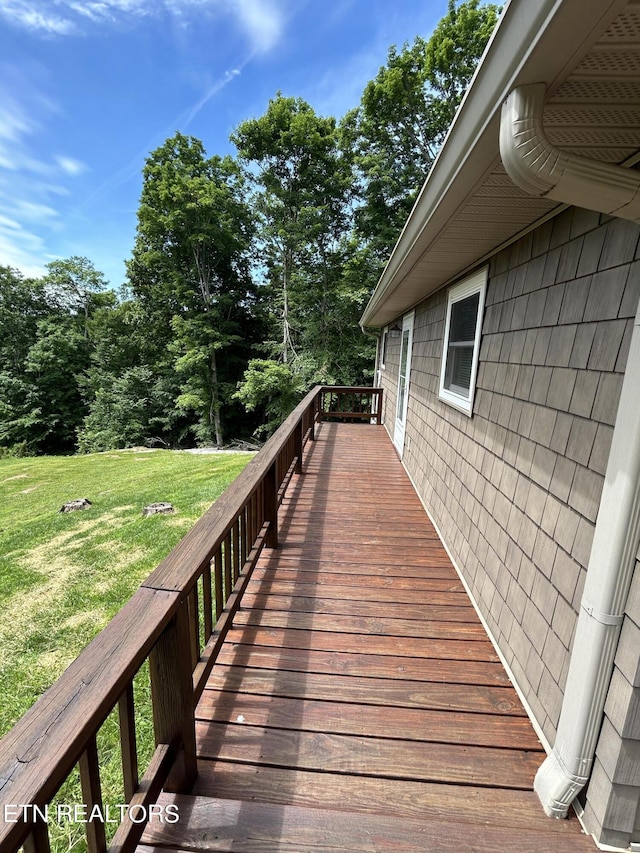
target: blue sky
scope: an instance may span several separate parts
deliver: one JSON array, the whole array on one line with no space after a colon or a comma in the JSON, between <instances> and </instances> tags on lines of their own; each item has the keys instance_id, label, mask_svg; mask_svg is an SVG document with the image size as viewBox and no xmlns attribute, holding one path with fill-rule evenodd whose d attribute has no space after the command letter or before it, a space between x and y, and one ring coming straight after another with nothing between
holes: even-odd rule
<instances>
[{"instance_id":1,"label":"blue sky","mask_svg":"<svg viewBox=\"0 0 640 853\"><path fill-rule=\"evenodd\" d=\"M358 103L364 86L385 62L389 45L413 41L416 35L428 36L447 9L447 0L119 0L0 0L0 265L14 266L28 275L41 275L48 261L78 255L87 256L116 289L125 281L124 261L130 254L134 239L142 170L146 156L177 130L201 138L209 155L236 152L227 137L243 119L262 116L275 92L306 99L319 114L340 116Z\"/></svg>"}]
</instances>

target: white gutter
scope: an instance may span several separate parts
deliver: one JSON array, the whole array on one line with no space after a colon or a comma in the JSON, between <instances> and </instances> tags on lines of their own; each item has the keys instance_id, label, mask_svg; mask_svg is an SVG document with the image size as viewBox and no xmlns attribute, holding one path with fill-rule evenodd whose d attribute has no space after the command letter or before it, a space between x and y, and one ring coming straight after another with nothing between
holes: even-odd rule
<instances>
[{"instance_id":1,"label":"white gutter","mask_svg":"<svg viewBox=\"0 0 640 853\"><path fill-rule=\"evenodd\" d=\"M640 305L635 321L587 573L554 748L536 774L534 786L547 815L565 818L570 804L589 779L604 711L604 707L640 537L640 396L637 389L640 372ZM620 167L599 163L559 151L551 146L542 130L542 113L544 105L544 86L534 85L515 89L503 106L500 143L505 168L516 183L530 192L548 195L557 200L635 220L640 219L640 175Z\"/></svg>"},{"instance_id":2,"label":"white gutter","mask_svg":"<svg viewBox=\"0 0 640 853\"><path fill-rule=\"evenodd\" d=\"M514 89L503 104L500 131L500 150L504 167L514 182L531 195L545 197L568 204L640 222L640 174L627 168L593 160L560 150L551 144L544 133L543 116L546 88L544 83L521 86Z\"/></svg>"}]
</instances>

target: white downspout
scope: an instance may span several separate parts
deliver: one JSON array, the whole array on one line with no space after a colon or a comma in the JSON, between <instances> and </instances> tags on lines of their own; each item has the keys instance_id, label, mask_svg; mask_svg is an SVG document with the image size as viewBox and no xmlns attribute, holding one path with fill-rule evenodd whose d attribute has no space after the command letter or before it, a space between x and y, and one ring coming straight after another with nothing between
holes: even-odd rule
<instances>
[{"instance_id":1,"label":"white downspout","mask_svg":"<svg viewBox=\"0 0 640 853\"><path fill-rule=\"evenodd\" d=\"M638 382L640 375L640 305L635 321L587 573L554 748L536 774L534 786L547 815L565 818L570 804L589 779L620 631L640 537L640 396ZM512 91L503 108L500 142L503 162L512 179L524 189L568 203L635 220L640 217L640 175L623 168L595 162L561 152L551 146L542 133L542 111L544 103L544 86L534 85Z\"/></svg>"},{"instance_id":2,"label":"white downspout","mask_svg":"<svg viewBox=\"0 0 640 853\"><path fill-rule=\"evenodd\" d=\"M545 102L546 87L544 83L516 87L510 94L502 106L500 133L500 151L504 167L514 182L531 195L547 197L557 201L635 221L640 221L640 172L616 165L600 162L559 150L548 141L544 132L542 116Z\"/></svg>"},{"instance_id":3,"label":"white downspout","mask_svg":"<svg viewBox=\"0 0 640 853\"><path fill-rule=\"evenodd\" d=\"M503 104L500 125L500 152L505 169L514 182L531 195L543 196L569 204L640 222L640 172L572 154L554 147L545 136L542 120L546 90L545 83L533 83L515 88Z\"/></svg>"}]
</instances>

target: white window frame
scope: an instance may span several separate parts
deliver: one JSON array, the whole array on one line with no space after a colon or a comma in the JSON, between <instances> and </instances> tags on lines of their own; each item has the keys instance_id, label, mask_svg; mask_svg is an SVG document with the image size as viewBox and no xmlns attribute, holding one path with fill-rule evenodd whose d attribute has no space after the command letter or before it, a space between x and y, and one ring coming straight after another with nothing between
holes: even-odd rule
<instances>
[{"instance_id":1,"label":"white window frame","mask_svg":"<svg viewBox=\"0 0 640 853\"><path fill-rule=\"evenodd\" d=\"M484 268L448 290L445 330L439 388L439 398L470 417L472 414L476 383L486 288L488 273L488 268ZM450 324L452 308L456 303L479 293L479 298L472 358L472 366L468 394L461 393L445 386L445 378L449 345Z\"/></svg>"}]
</instances>

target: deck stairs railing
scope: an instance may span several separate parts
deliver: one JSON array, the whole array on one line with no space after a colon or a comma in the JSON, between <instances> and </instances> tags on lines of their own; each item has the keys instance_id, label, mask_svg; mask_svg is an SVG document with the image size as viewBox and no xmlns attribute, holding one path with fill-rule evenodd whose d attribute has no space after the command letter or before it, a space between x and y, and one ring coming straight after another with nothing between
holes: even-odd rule
<instances>
[{"instance_id":1,"label":"deck stairs railing","mask_svg":"<svg viewBox=\"0 0 640 853\"><path fill-rule=\"evenodd\" d=\"M302 401L239 476L152 573L123 608L0 742L0 851L10 853L23 846L26 853L49 853L48 806L77 765L80 773L83 817L104 816L98 734L108 716L117 708L125 804L116 833L107 846L103 819L85 820L88 853L124 853L135 849L145 826L136 816L149 813L161 791L188 792L197 774L194 711L262 549L278 546L278 509L293 474L302 472L304 448L315 437L316 423L330 419L381 424L382 389L361 387L317 386ZM138 765L139 749L133 681L145 663L149 666L155 750L143 774Z\"/></svg>"}]
</instances>

